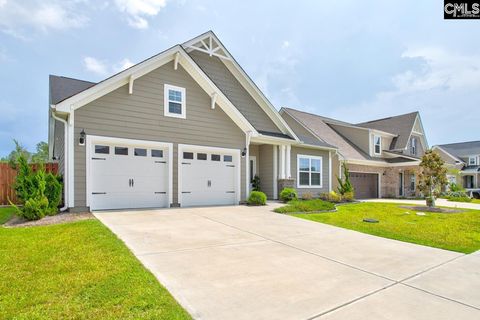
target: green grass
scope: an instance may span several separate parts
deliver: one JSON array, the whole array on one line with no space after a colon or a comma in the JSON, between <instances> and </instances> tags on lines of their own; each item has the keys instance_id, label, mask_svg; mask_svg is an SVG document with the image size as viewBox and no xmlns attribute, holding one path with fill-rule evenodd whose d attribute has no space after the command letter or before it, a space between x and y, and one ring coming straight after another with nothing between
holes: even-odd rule
<instances>
[{"instance_id":1,"label":"green grass","mask_svg":"<svg viewBox=\"0 0 480 320\"><path fill-rule=\"evenodd\" d=\"M335 207L333 203L328 202L318 199L313 199L311 200L294 200L290 201L287 205L279 208L274 209L275 212L280 213L289 213L310 212L315 212L322 211L333 210Z\"/></svg>"},{"instance_id":2,"label":"green grass","mask_svg":"<svg viewBox=\"0 0 480 320\"><path fill-rule=\"evenodd\" d=\"M471 203L478 204L480 204L480 199L472 199Z\"/></svg>"},{"instance_id":3,"label":"green grass","mask_svg":"<svg viewBox=\"0 0 480 320\"><path fill-rule=\"evenodd\" d=\"M7 222L13 215L15 211L16 210L12 207L0 207L0 225L1 225Z\"/></svg>"},{"instance_id":4,"label":"green grass","mask_svg":"<svg viewBox=\"0 0 480 320\"><path fill-rule=\"evenodd\" d=\"M128 250L120 240L98 221L92 220L49 226L9 229L0 227L0 319L192 319L186 312Z\"/></svg>"},{"instance_id":5,"label":"green grass","mask_svg":"<svg viewBox=\"0 0 480 320\"><path fill-rule=\"evenodd\" d=\"M465 253L470 253L480 249L480 210L465 210L465 212L452 214L432 213L427 212L425 216L416 216L416 211L400 208L398 204L384 203L361 203L357 204L348 204L337 207L338 212L314 214L297 214L292 216L337 226L387 238ZM373 218L379 220L379 223L366 223L361 220L365 218Z\"/></svg>"}]
</instances>

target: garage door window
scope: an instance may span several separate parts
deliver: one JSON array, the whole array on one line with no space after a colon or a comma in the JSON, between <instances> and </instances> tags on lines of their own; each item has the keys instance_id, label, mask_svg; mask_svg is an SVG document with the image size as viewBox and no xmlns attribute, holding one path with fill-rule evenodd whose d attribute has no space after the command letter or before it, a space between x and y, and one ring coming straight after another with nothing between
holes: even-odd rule
<instances>
[{"instance_id":1,"label":"garage door window","mask_svg":"<svg viewBox=\"0 0 480 320\"><path fill-rule=\"evenodd\" d=\"M224 162L232 162L233 159L232 156L228 155L225 155L224 158Z\"/></svg>"},{"instance_id":2,"label":"garage door window","mask_svg":"<svg viewBox=\"0 0 480 320\"><path fill-rule=\"evenodd\" d=\"M194 159L194 154L191 152L184 152L183 155L183 159Z\"/></svg>"},{"instance_id":3,"label":"garage door window","mask_svg":"<svg viewBox=\"0 0 480 320\"><path fill-rule=\"evenodd\" d=\"M152 149L151 152L151 156L154 157L163 158L163 150L158 150Z\"/></svg>"},{"instance_id":4,"label":"garage door window","mask_svg":"<svg viewBox=\"0 0 480 320\"><path fill-rule=\"evenodd\" d=\"M311 187L314 188L322 188L322 175L321 171L322 163L322 158L313 156L297 155L297 164L298 168L297 177L298 177L297 181L298 187L303 188Z\"/></svg>"},{"instance_id":5,"label":"garage door window","mask_svg":"<svg viewBox=\"0 0 480 320\"><path fill-rule=\"evenodd\" d=\"M211 160L214 161L220 161L221 159L220 155L212 154L211 156Z\"/></svg>"},{"instance_id":6,"label":"garage door window","mask_svg":"<svg viewBox=\"0 0 480 320\"><path fill-rule=\"evenodd\" d=\"M145 157L147 152L147 150L145 149L139 148L135 148L134 151L134 155L137 156L141 156Z\"/></svg>"},{"instance_id":7,"label":"garage door window","mask_svg":"<svg viewBox=\"0 0 480 320\"><path fill-rule=\"evenodd\" d=\"M203 153L198 153L197 156L197 160L207 160L207 154Z\"/></svg>"},{"instance_id":8,"label":"garage door window","mask_svg":"<svg viewBox=\"0 0 480 320\"><path fill-rule=\"evenodd\" d=\"M115 147L115 154L118 155L128 155L128 148L126 147Z\"/></svg>"},{"instance_id":9,"label":"garage door window","mask_svg":"<svg viewBox=\"0 0 480 320\"><path fill-rule=\"evenodd\" d=\"M109 154L110 149L109 146L97 145L95 145L95 153L100 154Z\"/></svg>"}]
</instances>

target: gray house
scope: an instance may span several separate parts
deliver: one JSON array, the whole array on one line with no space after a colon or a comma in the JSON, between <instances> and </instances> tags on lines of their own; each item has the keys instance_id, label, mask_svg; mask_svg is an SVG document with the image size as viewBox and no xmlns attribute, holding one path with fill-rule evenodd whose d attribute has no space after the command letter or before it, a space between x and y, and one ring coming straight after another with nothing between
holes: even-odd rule
<instances>
[{"instance_id":1,"label":"gray house","mask_svg":"<svg viewBox=\"0 0 480 320\"><path fill-rule=\"evenodd\" d=\"M465 142L437 145L435 145L432 149L438 153L446 163L450 169L457 169L455 170L451 170L447 177L450 182L454 182L460 185L468 191L472 195L480 196L480 141L471 141L469 142ZM453 172L458 170L458 172Z\"/></svg>"},{"instance_id":2,"label":"gray house","mask_svg":"<svg viewBox=\"0 0 480 320\"><path fill-rule=\"evenodd\" d=\"M49 138L50 156L57 161L64 178L66 209L81 210L237 204L247 199L251 189L251 180L256 175L260 176L262 190L272 199L277 198L280 189L285 185L292 185L301 192L322 193L332 189L332 160L338 148L302 129L295 132L243 70L213 32L209 31L195 38L166 50L98 83L50 75Z\"/></svg>"}]
</instances>

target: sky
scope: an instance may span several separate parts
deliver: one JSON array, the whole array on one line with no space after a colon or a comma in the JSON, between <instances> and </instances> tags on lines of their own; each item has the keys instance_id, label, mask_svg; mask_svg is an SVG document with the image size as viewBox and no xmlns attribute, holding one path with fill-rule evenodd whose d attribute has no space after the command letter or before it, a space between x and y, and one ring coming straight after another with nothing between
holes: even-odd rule
<instances>
[{"instance_id":1,"label":"sky","mask_svg":"<svg viewBox=\"0 0 480 320\"><path fill-rule=\"evenodd\" d=\"M263 91L277 109L286 106L355 123L420 110L429 145L480 139L480 20L443 20L443 2L437 0L321 1L267 1L127 0L0 0L0 156L8 154L13 148L14 137L32 151L40 140L46 141L48 132L48 74L55 74L96 82L176 44L182 43L208 30L213 30L234 57Z\"/></svg>"}]
</instances>

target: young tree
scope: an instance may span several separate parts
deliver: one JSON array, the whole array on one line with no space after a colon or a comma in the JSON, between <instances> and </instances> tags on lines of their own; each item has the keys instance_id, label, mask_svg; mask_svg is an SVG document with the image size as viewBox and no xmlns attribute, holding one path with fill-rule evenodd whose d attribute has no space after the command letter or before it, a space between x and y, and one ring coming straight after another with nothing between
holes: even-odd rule
<instances>
[{"instance_id":1,"label":"young tree","mask_svg":"<svg viewBox=\"0 0 480 320\"><path fill-rule=\"evenodd\" d=\"M19 157L23 157L29 161L31 157L31 155L29 151L21 144L16 140L14 139L13 141L15 145L15 149L12 151L10 153L5 160L9 162L9 164L13 167L15 166Z\"/></svg>"},{"instance_id":2,"label":"young tree","mask_svg":"<svg viewBox=\"0 0 480 320\"><path fill-rule=\"evenodd\" d=\"M347 193L352 193L353 195L354 189L352 183L351 185L349 170L345 163L343 164L342 164L344 180L337 176L337 180L339 185L338 190L339 194L344 195Z\"/></svg>"},{"instance_id":3,"label":"young tree","mask_svg":"<svg viewBox=\"0 0 480 320\"><path fill-rule=\"evenodd\" d=\"M448 181L446 176L447 172L447 169L443 160L439 155L431 150L427 150L422 158L420 163L421 171L419 177L418 189L422 192L427 195L427 205L431 207L435 207L435 197L437 197L441 191L442 188L448 184Z\"/></svg>"},{"instance_id":4,"label":"young tree","mask_svg":"<svg viewBox=\"0 0 480 320\"><path fill-rule=\"evenodd\" d=\"M40 141L36 146L36 153L33 154L32 157L31 161L34 163L44 163L48 162L49 158L48 154L49 152L47 143L43 141Z\"/></svg>"}]
</instances>

